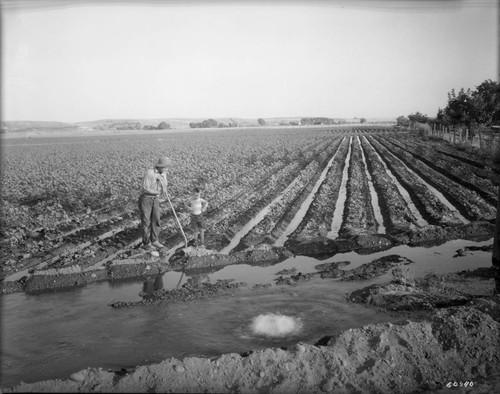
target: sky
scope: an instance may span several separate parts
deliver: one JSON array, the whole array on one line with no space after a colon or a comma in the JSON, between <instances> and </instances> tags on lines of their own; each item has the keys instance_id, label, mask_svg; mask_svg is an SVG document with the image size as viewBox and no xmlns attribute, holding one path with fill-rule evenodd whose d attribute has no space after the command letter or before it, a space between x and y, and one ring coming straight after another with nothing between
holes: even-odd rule
<instances>
[{"instance_id":1,"label":"sky","mask_svg":"<svg viewBox=\"0 0 500 394\"><path fill-rule=\"evenodd\" d=\"M474 88L487 79L499 81L499 13L497 0L389 1L366 0L260 1L124 1L0 0L2 24L1 37L1 120L26 120L76 122L102 119L221 118L256 118L322 116L336 118L393 118L418 112L434 117L438 109L446 106L450 89Z\"/></svg>"}]
</instances>

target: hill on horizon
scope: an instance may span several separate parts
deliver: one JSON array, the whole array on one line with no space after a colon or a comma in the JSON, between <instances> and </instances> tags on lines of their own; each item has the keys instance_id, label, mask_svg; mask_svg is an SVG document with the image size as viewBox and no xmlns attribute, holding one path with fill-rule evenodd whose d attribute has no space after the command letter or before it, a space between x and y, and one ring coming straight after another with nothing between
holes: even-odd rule
<instances>
[{"instance_id":1,"label":"hill on horizon","mask_svg":"<svg viewBox=\"0 0 500 394\"><path fill-rule=\"evenodd\" d=\"M162 122L169 124L171 129L186 129L190 128L190 123L199 123L210 118L167 118L145 119L104 119L88 121L74 122L42 121L0 121L0 133L18 133L39 131L40 132L48 132L52 131L63 132L81 131L102 130L133 129L141 130L146 126L156 127ZM236 123L238 127L259 127L258 118L247 118L226 117L222 118L213 118L219 123L223 123L227 125ZM263 118L267 126L272 126L287 125L291 122L299 122L303 117L275 117L271 118ZM367 118L367 122L394 122L396 118ZM360 118L330 118L339 121L344 121L348 123L358 123Z\"/></svg>"},{"instance_id":2,"label":"hill on horizon","mask_svg":"<svg viewBox=\"0 0 500 394\"><path fill-rule=\"evenodd\" d=\"M22 132L39 131L70 131L77 130L78 126L75 124L66 122L48 121L0 121L0 129L2 133Z\"/></svg>"}]
</instances>

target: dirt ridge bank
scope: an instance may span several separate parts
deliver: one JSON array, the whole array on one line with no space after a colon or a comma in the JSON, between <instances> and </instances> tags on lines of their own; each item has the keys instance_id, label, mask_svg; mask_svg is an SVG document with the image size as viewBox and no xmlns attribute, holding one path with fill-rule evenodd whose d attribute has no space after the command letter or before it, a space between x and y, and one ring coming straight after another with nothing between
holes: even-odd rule
<instances>
[{"instance_id":1,"label":"dirt ridge bank","mask_svg":"<svg viewBox=\"0 0 500 394\"><path fill-rule=\"evenodd\" d=\"M186 256L182 247L167 261L139 252L130 258L114 259L94 269L83 269L77 264L67 267L30 272L17 280L0 280L0 295L18 292L36 292L83 286L98 281L111 281L136 277L144 277L164 273L171 270L182 271L193 269L215 269L234 264L245 264L265 266L276 264L290 257L300 255L311 257L321 260L331 257L338 253L353 251L363 254L384 250L403 244L414 246L443 243L447 240L457 238L475 240L489 239L493 236L494 225L488 222L474 222L466 225L443 228L430 225L420 230L404 232L393 236L381 235L357 235L349 238L333 240L324 236L306 237L286 241L284 247L277 247L265 244L250 247L242 251L222 254L208 248L205 254L197 256Z\"/></svg>"},{"instance_id":2,"label":"dirt ridge bank","mask_svg":"<svg viewBox=\"0 0 500 394\"><path fill-rule=\"evenodd\" d=\"M389 323L368 325L359 329L349 329L334 337L326 337L315 345L300 343L288 348L272 348L240 354L232 353L213 358L189 357L181 359L171 358L156 364L137 367L133 370L107 371L100 368L89 368L73 373L69 379L26 383L1 390L5 393L30 392L189 392L247 393L268 392L284 393L299 392L332 392L345 393L364 392L379 393L394 392L403 393L444 389L449 382L474 382L471 390L475 392L481 388L498 392L500 381L496 375L500 365L500 324L488 315L470 307L451 307L434 312L429 321L419 322L404 320L396 324Z\"/></svg>"}]
</instances>

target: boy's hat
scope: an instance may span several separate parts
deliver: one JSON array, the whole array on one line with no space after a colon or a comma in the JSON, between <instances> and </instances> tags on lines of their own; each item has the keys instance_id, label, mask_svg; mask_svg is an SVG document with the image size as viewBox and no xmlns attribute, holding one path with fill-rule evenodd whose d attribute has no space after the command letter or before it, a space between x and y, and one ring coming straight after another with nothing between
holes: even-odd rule
<instances>
[{"instance_id":1,"label":"boy's hat","mask_svg":"<svg viewBox=\"0 0 500 394\"><path fill-rule=\"evenodd\" d=\"M156 166L157 167L159 168L170 167L174 165L172 160L170 158L166 157L161 157L158 162Z\"/></svg>"}]
</instances>

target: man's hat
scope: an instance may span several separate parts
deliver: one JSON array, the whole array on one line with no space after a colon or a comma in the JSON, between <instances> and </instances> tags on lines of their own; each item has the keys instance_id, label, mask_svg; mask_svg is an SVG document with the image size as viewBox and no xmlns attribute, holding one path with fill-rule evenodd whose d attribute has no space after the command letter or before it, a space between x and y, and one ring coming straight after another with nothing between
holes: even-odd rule
<instances>
[{"instance_id":1,"label":"man's hat","mask_svg":"<svg viewBox=\"0 0 500 394\"><path fill-rule=\"evenodd\" d=\"M172 160L170 158L166 157L161 157L158 162L156 166L158 168L170 167L174 165Z\"/></svg>"}]
</instances>

